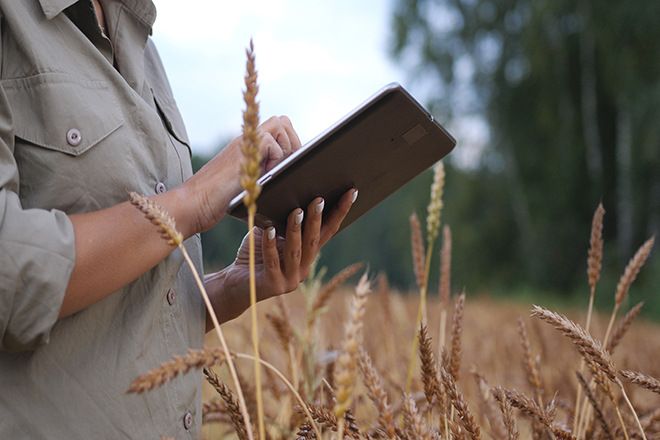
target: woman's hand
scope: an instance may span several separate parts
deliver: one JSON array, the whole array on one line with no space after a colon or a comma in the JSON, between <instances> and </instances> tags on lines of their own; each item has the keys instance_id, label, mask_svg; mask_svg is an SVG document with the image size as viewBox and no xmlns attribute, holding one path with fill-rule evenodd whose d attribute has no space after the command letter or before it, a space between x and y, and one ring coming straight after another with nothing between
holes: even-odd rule
<instances>
[{"instance_id":1,"label":"woman's hand","mask_svg":"<svg viewBox=\"0 0 660 440\"><path fill-rule=\"evenodd\" d=\"M223 149L191 178L181 186L181 190L186 191L186 199L190 201L192 205L190 213L193 217L190 222L190 229L181 231L186 238L200 232L206 231L215 225L226 216L226 208L231 200L241 192L240 179L240 165L244 159L241 149L242 137L238 137ZM261 136L259 149L262 159L262 173L268 171L284 159L301 147L301 142L290 121L286 116L272 117L259 126L258 131Z\"/></svg>"},{"instance_id":2,"label":"woman's hand","mask_svg":"<svg viewBox=\"0 0 660 440\"><path fill-rule=\"evenodd\" d=\"M309 276L311 266L321 248L335 234L357 196L357 189L352 189L344 195L323 222L324 199L320 198L313 200L307 208L306 212L301 209L294 210L289 216L287 224L286 239L277 235L274 227L264 230L255 227L255 260L257 295L258 301L293 291ZM239 249L236 260L221 272L207 276L205 283L218 318L221 323L239 316L250 306L249 287L249 251L248 236L246 236ZM207 319L207 329L210 329L210 319Z\"/></svg>"}]
</instances>

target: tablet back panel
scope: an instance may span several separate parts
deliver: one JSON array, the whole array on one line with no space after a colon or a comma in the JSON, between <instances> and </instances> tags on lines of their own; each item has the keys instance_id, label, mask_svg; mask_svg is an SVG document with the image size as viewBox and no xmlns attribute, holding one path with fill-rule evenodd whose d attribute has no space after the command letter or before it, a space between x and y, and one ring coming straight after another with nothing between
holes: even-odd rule
<instances>
[{"instance_id":1,"label":"tablet back panel","mask_svg":"<svg viewBox=\"0 0 660 440\"><path fill-rule=\"evenodd\" d=\"M262 192L257 202L258 209L255 223L262 228L274 226L279 234L285 235L287 216L298 207L305 209L314 198L323 197L327 204L323 215L327 215L343 194L352 188L359 189L359 196L341 226L342 230L415 177L430 167L452 150L456 142L441 125L398 84L390 84L330 129L306 146L289 161L261 178L263 185ZM247 212L239 195L232 202L228 211L233 216L246 220Z\"/></svg>"}]
</instances>

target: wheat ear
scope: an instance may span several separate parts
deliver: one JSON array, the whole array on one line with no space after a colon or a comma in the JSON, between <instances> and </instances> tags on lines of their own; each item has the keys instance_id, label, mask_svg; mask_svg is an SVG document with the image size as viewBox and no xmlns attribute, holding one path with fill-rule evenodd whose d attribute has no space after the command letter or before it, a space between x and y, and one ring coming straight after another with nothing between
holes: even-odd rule
<instances>
[{"instance_id":1,"label":"wheat ear","mask_svg":"<svg viewBox=\"0 0 660 440\"><path fill-rule=\"evenodd\" d=\"M247 424L249 424L249 417L239 382L229 349L227 345L218 320L202 281L183 243L183 237L176 229L174 219L158 204L142 195L133 192L129 192L130 202L139 209L145 216L149 220L158 227L164 239L170 244L178 246L182 253L184 258L191 269L191 271L206 305L207 311L213 322L214 328L221 343L230 372L238 392L242 411ZM252 432L248 430L250 436L249 440L253 440L251 433Z\"/></svg>"},{"instance_id":2,"label":"wheat ear","mask_svg":"<svg viewBox=\"0 0 660 440\"><path fill-rule=\"evenodd\" d=\"M423 323L419 329L418 335L419 345L419 353L421 365L422 379L424 391L429 406L432 407L440 394L439 388L437 364L435 360L433 352L431 348L431 340L428 336L427 328Z\"/></svg>"},{"instance_id":3,"label":"wheat ear","mask_svg":"<svg viewBox=\"0 0 660 440\"><path fill-rule=\"evenodd\" d=\"M452 332L451 345L449 370L455 381L458 381L460 377L460 369L462 354L462 331L466 296L464 291L458 298L455 305L452 328Z\"/></svg>"},{"instance_id":4,"label":"wheat ear","mask_svg":"<svg viewBox=\"0 0 660 440\"><path fill-rule=\"evenodd\" d=\"M612 333L605 347L611 354L615 348L616 348L625 334L639 314L644 303L640 302L627 313Z\"/></svg>"},{"instance_id":5,"label":"wheat ear","mask_svg":"<svg viewBox=\"0 0 660 440\"><path fill-rule=\"evenodd\" d=\"M164 362L158 367L143 375L139 376L133 380L126 393L134 393L138 394L158 388L167 382L194 369L200 369L209 367L215 365L222 365L227 358L219 349L205 347L200 350L189 350L187 355L181 356L174 356L172 360Z\"/></svg>"},{"instance_id":6,"label":"wheat ear","mask_svg":"<svg viewBox=\"0 0 660 440\"><path fill-rule=\"evenodd\" d=\"M378 411L378 421L385 430L389 439L395 438L396 432L396 427L394 421L394 415L391 407L388 402L388 398L387 394L367 352L360 346L359 353L360 366L364 375L364 383L367 390L367 394L377 407Z\"/></svg>"},{"instance_id":7,"label":"wheat ear","mask_svg":"<svg viewBox=\"0 0 660 440\"><path fill-rule=\"evenodd\" d=\"M370 285L366 272L358 282L353 299L349 319L346 325L340 353L336 361L334 376L334 381L336 385L336 402L334 408L334 413L339 421L338 433L342 433L344 421L343 416L350 406L352 402L355 383L355 378L357 374L357 362L358 352L362 337L363 318L365 313L366 307L367 296L370 290Z\"/></svg>"},{"instance_id":8,"label":"wheat ear","mask_svg":"<svg viewBox=\"0 0 660 440\"><path fill-rule=\"evenodd\" d=\"M518 316L518 330L520 343L523 353L523 366L527 374L527 378L534 391L535 398L542 406L542 394L543 394L541 381L537 363L532 354L526 330L525 324L522 318Z\"/></svg>"},{"instance_id":9,"label":"wheat ear","mask_svg":"<svg viewBox=\"0 0 660 440\"><path fill-rule=\"evenodd\" d=\"M423 440L430 440L432 439L429 428L423 420L417 409L414 401L410 395L404 393L403 400L403 404L404 424L406 431L411 434L411 438Z\"/></svg>"},{"instance_id":10,"label":"wheat ear","mask_svg":"<svg viewBox=\"0 0 660 440\"><path fill-rule=\"evenodd\" d=\"M577 324L565 317L537 306L535 306L532 316L536 316L551 324L565 335L569 337L582 355L587 363L594 365L593 371L599 369L608 379L619 387L626 403L634 417L643 438L646 439L643 429L635 410L626 393L622 383L618 378L616 368L613 363L608 352L602 348L601 344L595 340ZM623 421L620 415L619 416L626 438L627 435ZM614 404L615 408L618 413L618 407Z\"/></svg>"},{"instance_id":11,"label":"wheat ear","mask_svg":"<svg viewBox=\"0 0 660 440\"><path fill-rule=\"evenodd\" d=\"M660 381L652 377L644 375L644 374L630 370L623 370L619 373L627 379L628 379L633 383L642 387L655 393L660 394Z\"/></svg>"},{"instance_id":12,"label":"wheat ear","mask_svg":"<svg viewBox=\"0 0 660 440\"><path fill-rule=\"evenodd\" d=\"M240 406L232 392L226 384L222 382L215 372L210 368L204 368L204 374L208 382L214 387L225 403L226 407L226 411L229 415L239 440L245 440L248 438L247 425L244 420L240 410Z\"/></svg>"},{"instance_id":13,"label":"wheat ear","mask_svg":"<svg viewBox=\"0 0 660 440\"><path fill-rule=\"evenodd\" d=\"M588 270L587 268L588 279L591 291L586 326L588 332L590 328L590 323L596 284L599 280L602 267L603 249L603 240L602 236L603 226L603 219L605 211L601 202L595 212L593 218L590 239L590 248L588 252Z\"/></svg>"},{"instance_id":14,"label":"wheat ear","mask_svg":"<svg viewBox=\"0 0 660 440\"><path fill-rule=\"evenodd\" d=\"M508 438L510 440L518 440L520 435L517 429L513 412L512 407L510 401L506 397L504 390L500 386L492 389L493 396L499 403L500 408L504 424L507 430Z\"/></svg>"},{"instance_id":15,"label":"wheat ear","mask_svg":"<svg viewBox=\"0 0 660 440\"><path fill-rule=\"evenodd\" d=\"M349 278L362 268L363 264L361 263L355 263L355 264L348 266L336 275L326 284L323 287L315 297L311 308L310 315L315 319L321 309L326 306L331 296L337 289L340 286Z\"/></svg>"},{"instance_id":16,"label":"wheat ear","mask_svg":"<svg viewBox=\"0 0 660 440\"><path fill-rule=\"evenodd\" d=\"M441 214L443 206L443 200L442 198L444 189L445 175L444 165L442 161L438 161L433 167L434 173L434 177L431 189L430 201L427 210L427 217L426 221L427 233L427 242L430 243L436 239L439 231Z\"/></svg>"},{"instance_id":17,"label":"wheat ear","mask_svg":"<svg viewBox=\"0 0 660 440\"><path fill-rule=\"evenodd\" d=\"M472 440L481 439L481 432L475 418L463 396L458 390L453 375L443 367L440 368L440 373L445 390L449 396L453 405L456 409L460 420L463 426Z\"/></svg>"},{"instance_id":18,"label":"wheat ear","mask_svg":"<svg viewBox=\"0 0 660 440\"><path fill-rule=\"evenodd\" d=\"M654 244L655 236L652 236L640 247L628 264L618 283L615 296L615 306L611 316L605 336L602 340L607 341L611 332L616 314L621 304L627 296L630 287L636 278L641 268L644 264L650 253Z\"/></svg>"}]
</instances>

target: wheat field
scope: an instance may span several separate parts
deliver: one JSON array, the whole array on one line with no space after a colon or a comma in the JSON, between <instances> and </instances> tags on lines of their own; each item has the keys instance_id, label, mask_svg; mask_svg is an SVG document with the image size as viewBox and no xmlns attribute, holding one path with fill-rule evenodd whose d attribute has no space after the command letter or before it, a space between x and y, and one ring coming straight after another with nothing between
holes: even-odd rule
<instances>
[{"instance_id":1,"label":"wheat field","mask_svg":"<svg viewBox=\"0 0 660 440\"><path fill-rule=\"evenodd\" d=\"M610 315L593 312L594 295L609 295L597 290L603 253L602 225L605 211L601 205L595 210L587 255L584 310L550 310L539 305L494 301L485 296L451 290L451 230L447 224L442 228L439 293L427 296L428 280L434 245L440 234L444 169L441 161L436 165L426 220L426 240L416 213L411 214L411 247L418 290L404 293L389 289L385 274L371 274L359 262L334 275L314 266L311 276L293 293L257 304L241 317L220 327L213 315L216 333L208 333L203 350L191 350L134 379L127 393L145 393L182 374L204 374L203 435L206 440L353 439L432 440L491 439L660 439L660 333L657 325L637 319L643 304L630 304L628 291L654 247L654 237L649 238L630 260L612 296L613 309ZM159 207L132 195L133 201L169 243L178 245L186 254L173 220ZM249 45L246 81L246 106L255 111L256 80L253 47ZM244 171L257 168L259 161L245 151ZM246 127L256 131L258 118L246 118ZM212 313L203 285L198 278L199 289ZM251 288L252 303L257 296Z\"/></svg>"},{"instance_id":2,"label":"wheat field","mask_svg":"<svg viewBox=\"0 0 660 440\"><path fill-rule=\"evenodd\" d=\"M461 358L456 383L480 429L480 438L509 438L502 413L490 390L497 386L536 399L537 395L546 404L554 399L556 411L554 423L570 432L578 384L575 371L580 369L581 358L571 341L545 322L530 316L532 305L496 301L483 297L472 299L468 297L465 302L460 342ZM326 387L332 384L332 369L350 312L350 302L353 292L350 281L333 292L317 321L315 335L306 346L301 342L309 321L309 299L305 291L312 283L287 296L283 302L271 301L259 305L259 315L262 322L260 337L261 356L291 378L291 360L300 358L304 350L315 353L314 360L302 359L296 373L301 383L313 376L317 393L306 401L332 411L334 403ZM414 324L420 295L402 293L390 290L383 278L377 277L372 283L363 320L362 345L370 357L392 408L396 425L405 426L400 420L411 345L416 333ZM656 354L660 352L660 332L656 324L636 320L611 355L617 369L638 371L652 377L660 377L660 363ZM265 381L265 409L270 438L310 438L297 432L304 420L285 386L270 374ZM378 408L368 396L369 391L364 383L364 372L358 371L351 414L362 438L383 438ZM660 438L660 395L624 380L626 391L645 426L646 438ZM205 439L237 438L226 407L213 387L207 384L205 390ZM443 431L437 410L429 411L418 358L410 394L433 439ZM240 351L250 348L250 317L244 316L223 326L229 345ZM522 438L551 438L526 411L513 409L516 430ZM438 359L440 301L436 295L428 299L428 334L434 356ZM281 316L283 303L293 330L287 351L282 342L282 331L275 326L266 324L269 315ZM539 394L529 378L529 367L521 337L521 321L524 325L529 353L538 370ZM617 426L612 403L603 402L602 407L614 438L625 438ZM634 430L634 423L618 393L615 402L621 409L630 437L641 438ZM237 363L237 370L242 371L248 402L252 385L251 363ZM597 338L605 333L609 316L595 315L592 324L592 334ZM596 421L584 438L608 438ZM584 311L566 311L567 315L577 323L586 322ZM207 346L218 346L215 335L208 334ZM472 438L462 429L455 438ZM334 434L326 427L323 431L324 439ZM452 319L447 322L448 340L452 330ZM215 369L230 384L222 368ZM417 438L410 434L396 438ZM300 384L301 394L305 394L304 386ZM452 308L458 297L453 295Z\"/></svg>"}]
</instances>

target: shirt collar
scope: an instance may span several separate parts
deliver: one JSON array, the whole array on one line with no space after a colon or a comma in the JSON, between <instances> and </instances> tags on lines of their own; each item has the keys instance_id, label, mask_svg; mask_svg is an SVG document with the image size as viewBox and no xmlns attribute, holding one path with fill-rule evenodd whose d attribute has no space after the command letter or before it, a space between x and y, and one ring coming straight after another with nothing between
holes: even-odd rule
<instances>
[{"instance_id":1,"label":"shirt collar","mask_svg":"<svg viewBox=\"0 0 660 440\"><path fill-rule=\"evenodd\" d=\"M50 20L62 12L62 11L78 1L79 0L38 0L47 19Z\"/></svg>"},{"instance_id":2,"label":"shirt collar","mask_svg":"<svg viewBox=\"0 0 660 440\"><path fill-rule=\"evenodd\" d=\"M156 18L156 8L151 0L113 0L120 2L138 18L151 28ZM38 0L47 19L50 20L62 12L62 11L80 0Z\"/></svg>"}]
</instances>

